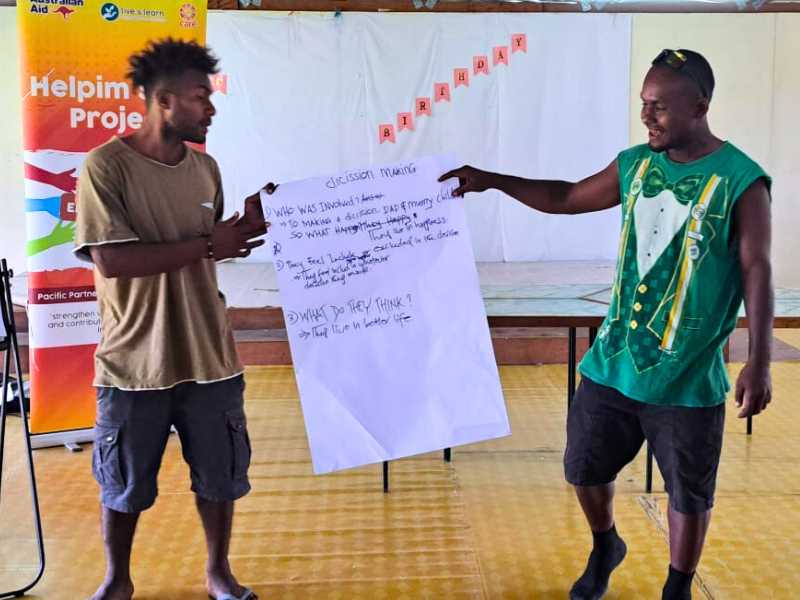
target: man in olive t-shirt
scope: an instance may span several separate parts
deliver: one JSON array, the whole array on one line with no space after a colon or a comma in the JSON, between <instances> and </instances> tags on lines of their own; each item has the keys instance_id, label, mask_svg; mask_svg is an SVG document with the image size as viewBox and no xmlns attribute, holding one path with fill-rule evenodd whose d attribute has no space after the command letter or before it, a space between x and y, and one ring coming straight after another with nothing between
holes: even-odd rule
<instances>
[{"instance_id":1,"label":"man in olive t-shirt","mask_svg":"<svg viewBox=\"0 0 800 600\"><path fill-rule=\"evenodd\" d=\"M134 591L129 569L131 547L138 516L156 500L158 470L172 425L178 431L184 457L191 468L192 487L205 532L208 552L205 586L213 599L254 600L256 596L234 578L228 560L234 501L249 491L250 446L243 404L243 369L237 355L216 276L215 260L244 256L264 241L253 239L266 232L266 223L249 197L244 217L222 220L223 202L221 179L215 160L185 143L204 143L214 113L208 76L216 71L217 59L197 43L168 39L152 44L129 59L132 85L145 91L146 113L141 129L126 138L115 138L88 153L79 179L76 254L95 263L95 279L103 332L96 353L97 412L92 472L100 485L107 568L105 579L92 600L130 600Z\"/></svg>"}]
</instances>

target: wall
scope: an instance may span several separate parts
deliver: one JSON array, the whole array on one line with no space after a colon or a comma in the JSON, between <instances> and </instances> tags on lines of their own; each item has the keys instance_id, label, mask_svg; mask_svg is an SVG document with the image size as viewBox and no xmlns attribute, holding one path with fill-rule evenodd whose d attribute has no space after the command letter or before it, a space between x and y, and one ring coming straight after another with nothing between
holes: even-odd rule
<instances>
[{"instance_id":1,"label":"wall","mask_svg":"<svg viewBox=\"0 0 800 600\"><path fill-rule=\"evenodd\" d=\"M717 86L709 120L717 135L731 140L763 165L774 178L773 197L774 240L773 251L776 285L800 288L800 271L795 262L800 253L800 198L791 191L800 187L800 168L796 164L800 135L800 119L795 108L800 97L800 70L796 63L800 50L800 14L771 14L661 15L636 15L633 27L631 89L631 143L644 141L644 129L639 122L639 88L650 61L664 47L687 47L705 53L715 70ZM4 182L0 205L0 254L8 258L13 269L23 272L25 234L21 158L21 127L18 97L18 58L15 8L0 8L0 67L5 83L0 89L0 111L4 116L0 134L0 181Z\"/></svg>"},{"instance_id":2,"label":"wall","mask_svg":"<svg viewBox=\"0 0 800 600\"><path fill-rule=\"evenodd\" d=\"M717 136L731 141L763 166L773 178L773 260L776 285L786 287L800 287L800 269L795 261L800 252L800 198L792 191L800 185L800 169L796 161L800 136L800 120L796 108L800 92L800 71L795 60L800 52L800 14L773 14L662 15L637 15L633 23L631 91L631 144L645 142L647 132L639 120L641 83L652 59L664 48L686 48L698 51L705 55L715 72L716 86L709 117L712 130Z\"/></svg>"},{"instance_id":3,"label":"wall","mask_svg":"<svg viewBox=\"0 0 800 600\"><path fill-rule=\"evenodd\" d=\"M5 257L14 271L20 274L26 270L25 243L26 239L25 228L22 147L22 128L19 98L19 66L18 41L15 8L3 7L0 11L0 71L4 82L0 89L0 112L3 116L0 132L0 180L2 187L0 194L0 257Z\"/></svg>"},{"instance_id":4,"label":"wall","mask_svg":"<svg viewBox=\"0 0 800 600\"><path fill-rule=\"evenodd\" d=\"M269 12L227 11L210 15L207 40L222 58L222 67L228 78L227 93L215 95L216 113L206 146L219 163L228 207L241 209L243 199L267 180L285 182L377 164L392 164L423 156L454 153L458 162L525 177L576 180L605 167L629 142L628 104L632 15L442 14L384 14L347 12L336 18L329 13L279 14ZM474 254L478 261L615 260L618 246L619 212L614 210L576 216L539 214L493 190L465 197L464 206ZM454 67L472 64L472 58L510 41L510 31L527 34L527 52L511 53L508 66L490 66L488 75L471 75L468 86L451 89L452 102L434 102L431 117L414 119L414 132L397 131L396 143L379 143L378 124L395 122L397 111L413 110L416 97L432 96L436 81L450 81ZM247 259L255 263L271 259L271 247L265 246ZM585 89L597 95L587 103ZM256 47L260 60L251 60Z\"/></svg>"}]
</instances>

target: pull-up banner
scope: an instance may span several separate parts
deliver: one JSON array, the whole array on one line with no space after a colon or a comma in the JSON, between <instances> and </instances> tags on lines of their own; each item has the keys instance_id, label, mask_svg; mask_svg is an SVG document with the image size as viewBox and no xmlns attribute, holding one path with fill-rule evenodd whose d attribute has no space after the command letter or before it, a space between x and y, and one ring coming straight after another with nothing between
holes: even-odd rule
<instances>
[{"instance_id":1,"label":"pull-up banner","mask_svg":"<svg viewBox=\"0 0 800 600\"><path fill-rule=\"evenodd\" d=\"M106 3L100 0L17 0L20 37L21 75L29 295L28 299L31 388L31 433L38 434L91 427L94 419L93 356L101 329L96 306L92 270L75 258L72 253L76 213L77 174L86 153L115 135L124 135L142 126L144 104L139 94L125 78L128 56L144 47L148 41L168 37L205 41L207 3L203 0L168 2L156 0L124 0Z\"/></svg>"}]
</instances>

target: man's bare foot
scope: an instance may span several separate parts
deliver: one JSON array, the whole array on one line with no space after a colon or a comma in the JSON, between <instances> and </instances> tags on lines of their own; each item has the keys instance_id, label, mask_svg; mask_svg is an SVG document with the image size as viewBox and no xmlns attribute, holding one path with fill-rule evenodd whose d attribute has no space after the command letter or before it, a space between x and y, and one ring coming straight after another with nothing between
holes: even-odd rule
<instances>
[{"instance_id":1,"label":"man's bare foot","mask_svg":"<svg viewBox=\"0 0 800 600\"><path fill-rule=\"evenodd\" d=\"M90 600L131 600L133 596L134 588L132 581L128 580L119 581L111 579L104 581L95 593Z\"/></svg>"},{"instance_id":2,"label":"man's bare foot","mask_svg":"<svg viewBox=\"0 0 800 600\"><path fill-rule=\"evenodd\" d=\"M221 568L213 570L207 570L207 578L206 585L209 596L214 599L229 594L236 598L240 598L245 592L247 588L239 584L231 572L229 568ZM249 600L257 600L257 596L253 594L246 599Z\"/></svg>"}]
</instances>

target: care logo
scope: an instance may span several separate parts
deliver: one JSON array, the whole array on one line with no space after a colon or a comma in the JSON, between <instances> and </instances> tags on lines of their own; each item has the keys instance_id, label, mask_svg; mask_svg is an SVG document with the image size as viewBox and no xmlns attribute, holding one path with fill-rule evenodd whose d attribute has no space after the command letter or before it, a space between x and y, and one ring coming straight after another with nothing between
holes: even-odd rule
<instances>
[{"instance_id":1,"label":"care logo","mask_svg":"<svg viewBox=\"0 0 800 600\"><path fill-rule=\"evenodd\" d=\"M103 19L107 21L112 22L118 19L120 14L119 8L113 3L108 2L102 5L100 12Z\"/></svg>"},{"instance_id":2,"label":"care logo","mask_svg":"<svg viewBox=\"0 0 800 600\"><path fill-rule=\"evenodd\" d=\"M193 28L197 26L197 11L194 5L190 3L185 3L179 8L180 23L181 27L188 28Z\"/></svg>"}]
</instances>

